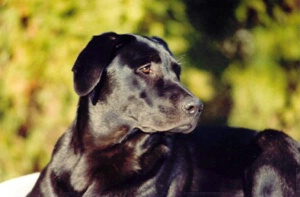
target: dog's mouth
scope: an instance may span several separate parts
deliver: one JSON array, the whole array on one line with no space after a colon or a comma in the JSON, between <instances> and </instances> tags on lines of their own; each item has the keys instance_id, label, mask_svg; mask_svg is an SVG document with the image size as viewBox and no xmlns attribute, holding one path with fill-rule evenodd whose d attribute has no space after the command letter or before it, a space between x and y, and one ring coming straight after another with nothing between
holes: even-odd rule
<instances>
[{"instance_id":1,"label":"dog's mouth","mask_svg":"<svg viewBox=\"0 0 300 197\"><path fill-rule=\"evenodd\" d=\"M187 134L191 132L195 129L198 124L199 119L201 112L201 110L198 111L200 112L195 113L194 116L191 116L186 119L182 121L177 121L179 122L174 121L167 123L169 122L162 123L164 122L158 122L161 124L151 124L147 123L143 125L139 125L139 129L146 133L164 132L167 133L180 133ZM160 125L162 126L157 126Z\"/></svg>"},{"instance_id":2,"label":"dog's mouth","mask_svg":"<svg viewBox=\"0 0 300 197\"><path fill-rule=\"evenodd\" d=\"M169 132L176 133L189 133L194 130L195 126L194 126L190 124L186 124L172 129L170 130L169 131Z\"/></svg>"},{"instance_id":3,"label":"dog's mouth","mask_svg":"<svg viewBox=\"0 0 300 197\"><path fill-rule=\"evenodd\" d=\"M143 127L140 129L144 132L149 133L158 132L175 133L182 133L186 134L191 132L195 129L196 125L190 124L183 124L185 125L181 125L170 129L165 130L161 130L155 129L148 127Z\"/></svg>"}]
</instances>

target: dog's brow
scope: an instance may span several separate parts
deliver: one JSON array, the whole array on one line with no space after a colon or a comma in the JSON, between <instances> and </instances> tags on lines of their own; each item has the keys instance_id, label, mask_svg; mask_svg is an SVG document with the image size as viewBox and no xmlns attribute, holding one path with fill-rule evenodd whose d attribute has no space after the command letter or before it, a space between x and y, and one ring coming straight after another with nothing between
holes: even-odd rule
<instances>
[{"instance_id":1,"label":"dog's brow","mask_svg":"<svg viewBox=\"0 0 300 197\"><path fill-rule=\"evenodd\" d=\"M153 53L155 54L146 55L142 57L140 57L134 60L137 62L138 66L140 66L142 64L148 63L150 62L161 63L161 59L158 53Z\"/></svg>"},{"instance_id":2,"label":"dog's brow","mask_svg":"<svg viewBox=\"0 0 300 197\"><path fill-rule=\"evenodd\" d=\"M161 63L161 56L160 58L159 54L153 54L155 55L151 55L149 58L149 62L150 61L157 63Z\"/></svg>"}]
</instances>

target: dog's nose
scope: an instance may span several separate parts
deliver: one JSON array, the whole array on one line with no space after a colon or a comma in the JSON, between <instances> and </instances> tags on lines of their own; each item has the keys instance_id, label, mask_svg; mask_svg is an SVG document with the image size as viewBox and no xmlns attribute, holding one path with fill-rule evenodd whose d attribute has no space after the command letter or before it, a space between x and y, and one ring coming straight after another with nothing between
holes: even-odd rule
<instances>
[{"instance_id":1,"label":"dog's nose","mask_svg":"<svg viewBox=\"0 0 300 197\"><path fill-rule=\"evenodd\" d=\"M187 113L192 115L196 113L200 113L203 109L204 105L203 104L199 99L195 98L188 98L190 99L186 99L183 103L183 108L186 112Z\"/></svg>"}]
</instances>

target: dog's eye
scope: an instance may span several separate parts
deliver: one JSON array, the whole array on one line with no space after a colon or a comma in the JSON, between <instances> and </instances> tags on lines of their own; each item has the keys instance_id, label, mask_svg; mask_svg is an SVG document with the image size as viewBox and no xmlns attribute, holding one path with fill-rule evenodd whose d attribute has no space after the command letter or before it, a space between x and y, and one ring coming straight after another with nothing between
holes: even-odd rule
<instances>
[{"instance_id":1,"label":"dog's eye","mask_svg":"<svg viewBox=\"0 0 300 197\"><path fill-rule=\"evenodd\" d=\"M148 74L152 73L151 66L151 64L148 64L144 66L140 69L142 73L147 74Z\"/></svg>"}]
</instances>

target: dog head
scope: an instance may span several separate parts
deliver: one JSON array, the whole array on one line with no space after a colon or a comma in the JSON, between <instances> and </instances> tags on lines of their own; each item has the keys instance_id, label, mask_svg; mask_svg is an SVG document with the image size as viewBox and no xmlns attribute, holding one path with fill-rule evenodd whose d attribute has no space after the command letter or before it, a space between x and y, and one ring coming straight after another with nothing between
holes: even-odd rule
<instances>
[{"instance_id":1,"label":"dog head","mask_svg":"<svg viewBox=\"0 0 300 197\"><path fill-rule=\"evenodd\" d=\"M97 127L106 126L112 128L125 127L129 129L138 128L144 132L176 132L187 133L191 131L196 127L203 105L190 91L186 89L180 81L180 77L181 69L179 64L173 56L166 43L161 38L150 38L137 35L125 34L119 35L115 33L106 33L93 38L79 55L72 70L74 73L74 87L77 94L82 97L89 97L89 112L91 120Z\"/></svg>"}]
</instances>

